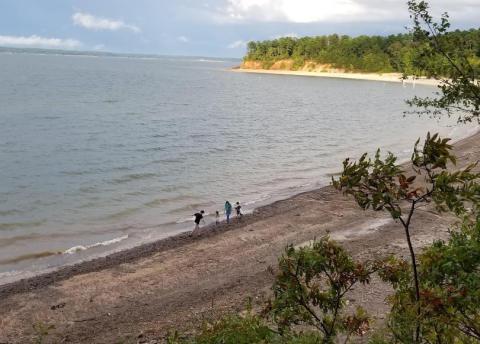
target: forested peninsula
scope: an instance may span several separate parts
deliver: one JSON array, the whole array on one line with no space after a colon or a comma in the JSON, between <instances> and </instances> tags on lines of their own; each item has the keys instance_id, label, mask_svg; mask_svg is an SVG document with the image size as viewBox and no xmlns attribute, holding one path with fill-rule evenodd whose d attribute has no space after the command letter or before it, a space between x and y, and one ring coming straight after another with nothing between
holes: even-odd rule
<instances>
[{"instance_id":1,"label":"forested peninsula","mask_svg":"<svg viewBox=\"0 0 480 344\"><path fill-rule=\"evenodd\" d=\"M356 37L342 36L336 34L321 36L296 38L292 37L284 37L276 39L263 41L252 41L248 43L246 55L240 68L244 69L286 70L312 72L395 73L430 77L447 76L451 70L451 66L448 61L449 57L441 54L431 54L430 49L423 41L417 40L414 34L407 33L387 36L368 36L364 35ZM473 69L476 73L480 72L480 29L450 31L439 39L438 45L444 47L446 51L451 51L455 47L462 46Z\"/></svg>"}]
</instances>

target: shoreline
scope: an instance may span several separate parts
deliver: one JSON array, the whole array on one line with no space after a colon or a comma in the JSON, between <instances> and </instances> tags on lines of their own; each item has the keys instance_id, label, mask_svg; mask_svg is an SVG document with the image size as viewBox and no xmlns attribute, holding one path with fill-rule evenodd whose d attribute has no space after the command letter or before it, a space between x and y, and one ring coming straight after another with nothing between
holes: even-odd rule
<instances>
[{"instance_id":1,"label":"shoreline","mask_svg":"<svg viewBox=\"0 0 480 344\"><path fill-rule=\"evenodd\" d=\"M235 222L235 216L229 225L224 219L218 224L211 222L201 228L201 234L195 237L189 235L190 231L185 230L163 238L150 242L119 250L107 255L84 260L63 266L55 267L52 271L40 272L34 275L10 282L0 284L0 298L15 294L17 294L48 286L52 284L75 276L81 274L100 271L125 263L131 263L159 252L174 249L187 244L193 243L205 237L209 237L219 235L225 232L235 230L243 227L253 221L258 217L263 217L271 215L268 210L280 203L294 199L300 196L323 191L330 189L332 185L328 184L323 186L302 191L260 206L248 213L244 214L242 222ZM474 132L465 137L451 141L454 146L460 144L464 141L473 140L478 136L478 141L480 141L480 130L478 127ZM408 164L408 160L400 163L402 165Z\"/></svg>"},{"instance_id":2,"label":"shoreline","mask_svg":"<svg viewBox=\"0 0 480 344\"><path fill-rule=\"evenodd\" d=\"M218 224L211 222L200 228L200 234L194 237L190 236L191 230L185 230L163 238L150 242L127 248L102 256L84 260L75 263L57 267L52 271L40 271L38 274L10 282L0 284L0 299L12 295L19 294L41 288L47 287L52 284L71 278L77 275L93 272L97 272L126 263L132 263L143 258L146 258L154 254L181 247L188 244L194 243L205 238L220 235L228 231L233 231L239 229L256 221L260 218L271 216L271 208L278 204L303 195L315 192L320 192L331 188L329 184L302 191L260 206L244 214L241 222L237 222L235 216L232 216L230 225L224 219Z\"/></svg>"},{"instance_id":3,"label":"shoreline","mask_svg":"<svg viewBox=\"0 0 480 344\"><path fill-rule=\"evenodd\" d=\"M249 296L255 307L259 307L271 293L272 271L277 265L277 260L287 245L304 245L319 237L326 235L339 242L358 259L396 254L401 255L408 254L403 234L396 223L383 213L362 211L351 198L346 198L330 186L309 190L255 209L253 213L244 216L243 221L204 227L201 234L193 238L184 233L103 257L62 268L56 271L0 286L0 342L15 343L31 342L37 336L31 325L40 322L54 325L47 342L98 343L113 343L129 338L140 338L156 340L163 338L173 329L190 332L202 325L203 321L225 313L242 311ZM436 214L433 208L419 213L414 222L413 240L417 249L435 240L448 237L448 229L454 218ZM356 289L352 297L376 319L381 322L389 308L384 301L390 290L378 280L372 280L372 286ZM453 147L460 167L480 158L480 131L456 142Z\"/></svg>"},{"instance_id":4,"label":"shoreline","mask_svg":"<svg viewBox=\"0 0 480 344\"><path fill-rule=\"evenodd\" d=\"M229 225L224 220L217 225L213 223L201 227L201 234L194 237L189 236L190 231L185 231L148 243L143 244L111 253L105 256L89 259L76 263L57 268L53 271L40 273L36 275L0 285L0 299L11 295L18 294L49 286L50 285L81 274L101 271L121 264L134 262L137 260L148 257L156 253L177 248L181 246L195 242L203 238L218 235L227 231L238 229L249 223L248 220L255 215L257 211L264 207L270 206L283 200L279 200L268 205L257 208L252 213L243 215L243 222L233 222Z\"/></svg>"},{"instance_id":5,"label":"shoreline","mask_svg":"<svg viewBox=\"0 0 480 344\"><path fill-rule=\"evenodd\" d=\"M230 69L230 71L240 73L267 74L277 75L298 76L320 77L325 78L333 78L357 80L385 82L402 83L412 85L439 86L440 80L422 78L414 79L410 77L405 80L401 80L402 74L400 73L385 73L381 74L373 73L354 73L334 72L302 71L280 70L252 69L241 68L239 67Z\"/></svg>"}]
</instances>

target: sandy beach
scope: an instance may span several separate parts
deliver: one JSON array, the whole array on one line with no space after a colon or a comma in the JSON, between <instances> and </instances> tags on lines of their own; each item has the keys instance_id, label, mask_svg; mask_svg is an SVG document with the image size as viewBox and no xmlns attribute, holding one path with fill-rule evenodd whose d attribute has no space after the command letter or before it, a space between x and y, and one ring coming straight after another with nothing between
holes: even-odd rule
<instances>
[{"instance_id":1,"label":"sandy beach","mask_svg":"<svg viewBox=\"0 0 480 344\"><path fill-rule=\"evenodd\" d=\"M300 70L298 71L285 70L261 69L235 68L231 71L243 73L268 74L280 75L303 76L333 78L348 79L359 80L376 81L387 82L402 83L410 85L419 84L417 85L437 86L440 84L439 80L422 78L415 79L411 77L409 77L403 81L401 73L387 73L383 74L369 73L357 73L335 72L307 71Z\"/></svg>"},{"instance_id":2,"label":"sandy beach","mask_svg":"<svg viewBox=\"0 0 480 344\"><path fill-rule=\"evenodd\" d=\"M271 268L275 268L278 257L288 244L301 245L327 234L344 245L354 256L364 259L392 254L408 255L402 229L384 213L365 212L359 209L350 198L346 198L329 186L294 196L257 209L254 213L230 225L224 224L204 229L200 236L192 238L184 234L63 269L58 271L0 287L0 343L30 343L38 336L33 326L39 324L54 326L46 337L44 343L115 343L160 342L174 328L189 334L205 321L223 313L243 310L248 297L252 297L254 306L259 306L269 296L272 279ZM417 248L447 235L447 229L454 219L448 216L439 216L432 208L424 207L413 220L413 241ZM364 307L381 323L389 306L384 301L390 289L375 279L372 286L356 289L348 298ZM459 167L480 158L480 133L455 143Z\"/></svg>"}]
</instances>

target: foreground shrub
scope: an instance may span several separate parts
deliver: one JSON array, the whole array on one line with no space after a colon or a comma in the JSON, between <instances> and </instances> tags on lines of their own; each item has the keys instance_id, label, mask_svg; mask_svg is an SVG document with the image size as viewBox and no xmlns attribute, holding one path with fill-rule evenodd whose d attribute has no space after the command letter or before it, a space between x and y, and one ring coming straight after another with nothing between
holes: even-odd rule
<instances>
[{"instance_id":1,"label":"foreground shrub","mask_svg":"<svg viewBox=\"0 0 480 344\"><path fill-rule=\"evenodd\" d=\"M273 287L274 295L271 305L270 313L281 334L294 331L296 325L301 325L318 330L322 337L322 343L332 343L334 338L340 333L344 333L349 337L353 335L363 335L369 330L369 318L363 310L358 308L356 312L351 314L344 314L345 296L356 284L368 284L373 273L378 269L379 265L369 262L365 263L357 262L339 245L325 237L310 246L296 249L290 245L279 262L279 270Z\"/></svg>"},{"instance_id":2,"label":"foreground shrub","mask_svg":"<svg viewBox=\"0 0 480 344\"><path fill-rule=\"evenodd\" d=\"M431 287L442 288L436 281L431 281L424 272L421 277L411 235L411 223L418 208L433 201L438 212L450 212L469 221L478 218L480 199L480 174L473 171L477 164L472 164L460 170L452 172L447 170L447 163L456 165L456 158L452 153L453 148L449 143L449 139L441 139L438 134L432 135L428 134L422 147L416 142L411 160L412 166L411 175L407 175L402 166L397 163L397 157L390 153L383 160L378 150L373 160L365 154L357 161L344 160L343 171L338 180L333 179L333 185L346 194L353 196L359 206L364 210L385 211L403 227L410 254L410 269L401 261L391 262L384 274L390 274L390 280L396 291L393 302L394 308L392 318L397 325L396 335L403 338L410 343L420 343L422 334L430 331L422 328L422 324L436 326L435 319L430 325L426 321L427 317L424 316L426 304L430 301ZM451 266L453 257L449 256L445 258ZM422 269L429 268L425 263ZM398 272L392 275L389 270ZM409 331L413 325L414 331ZM437 253L442 252L442 247ZM431 282L430 288L426 287Z\"/></svg>"},{"instance_id":3,"label":"foreground shrub","mask_svg":"<svg viewBox=\"0 0 480 344\"><path fill-rule=\"evenodd\" d=\"M390 261L381 274L383 278L394 286L395 294L391 296L392 309L387 323L388 331L384 338L388 338L390 343L411 343L418 324L421 330L418 342L425 343L478 343L480 339L480 222L473 223L469 221L465 221L459 230L451 233L450 238L446 241L438 241L425 249L419 257L419 277L421 282L420 289L421 298L419 305L420 312L417 316L414 291L408 278L410 266L404 261L397 259Z\"/></svg>"},{"instance_id":4,"label":"foreground shrub","mask_svg":"<svg viewBox=\"0 0 480 344\"><path fill-rule=\"evenodd\" d=\"M345 312L345 297L356 284L368 284L372 274L380 268L381 264L369 262L364 263L356 261L339 245L326 237L307 246L299 248L289 246L279 261L278 271L273 288L274 295L260 316L249 311L245 316L233 315L205 324L200 334L189 341L183 342L176 336L172 337L168 343L216 343L220 344L265 343L294 344L333 343L338 334L342 334L346 343L350 343L352 338L365 335L369 329L369 318L361 308L349 313Z\"/></svg>"},{"instance_id":5,"label":"foreground shrub","mask_svg":"<svg viewBox=\"0 0 480 344\"><path fill-rule=\"evenodd\" d=\"M195 343L202 344L213 343L234 344L263 343L270 343L274 342L277 336L265 323L264 320L257 316L250 313L243 317L236 315L228 316L218 321L204 325L204 328L201 334L196 338Z\"/></svg>"}]
</instances>

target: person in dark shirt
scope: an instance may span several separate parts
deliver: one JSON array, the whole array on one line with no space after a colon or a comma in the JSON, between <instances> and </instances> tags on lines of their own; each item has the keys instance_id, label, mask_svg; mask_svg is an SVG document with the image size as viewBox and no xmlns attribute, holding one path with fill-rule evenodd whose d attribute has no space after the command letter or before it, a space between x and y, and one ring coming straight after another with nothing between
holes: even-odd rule
<instances>
[{"instance_id":1,"label":"person in dark shirt","mask_svg":"<svg viewBox=\"0 0 480 344\"><path fill-rule=\"evenodd\" d=\"M202 209L199 213L195 213L194 215L195 219L194 218L195 226L195 227L191 234L193 234L200 229L200 222L203 221L204 223L203 216L205 212Z\"/></svg>"},{"instance_id":2,"label":"person in dark shirt","mask_svg":"<svg viewBox=\"0 0 480 344\"><path fill-rule=\"evenodd\" d=\"M236 202L235 208L236 212L236 215L239 220L243 217L243 215L241 211L241 207L239 202Z\"/></svg>"}]
</instances>

